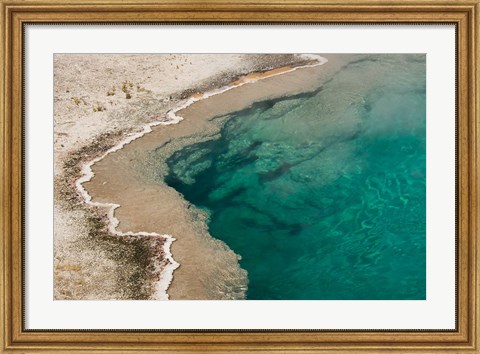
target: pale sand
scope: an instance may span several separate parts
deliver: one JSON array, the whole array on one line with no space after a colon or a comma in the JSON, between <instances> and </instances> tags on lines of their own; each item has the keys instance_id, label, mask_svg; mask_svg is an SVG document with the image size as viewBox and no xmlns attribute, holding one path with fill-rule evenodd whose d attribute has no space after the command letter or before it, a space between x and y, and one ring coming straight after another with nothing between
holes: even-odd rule
<instances>
[{"instance_id":1,"label":"pale sand","mask_svg":"<svg viewBox=\"0 0 480 354\"><path fill-rule=\"evenodd\" d=\"M330 60L326 64L310 68L301 68L295 71L267 78L235 88L221 94L199 101L176 113L185 119L179 123L167 126L158 126L150 133L132 142L93 165L95 176L90 182L84 183L84 187L96 202L121 204L114 214L120 221L119 229L123 231L144 232L153 232L173 235L176 239L171 248L175 261L181 265L175 272L173 281L168 290L171 299L238 299L244 297L247 285L247 273L238 266L238 256L222 242L211 237L208 233L204 215L196 208L184 200L180 194L161 182L166 170L165 160L175 151L186 145L211 138L220 131L222 119L210 119L246 108L255 102L303 93L317 89L346 63L353 60L355 56L325 56Z\"/></svg>"},{"instance_id":2,"label":"pale sand","mask_svg":"<svg viewBox=\"0 0 480 354\"><path fill-rule=\"evenodd\" d=\"M162 253L165 239L152 237L111 237L105 227L104 211L88 207L77 193L75 182L80 176L81 166L125 138L127 134L136 132L146 124L155 121L169 110L197 91L207 91L224 85L240 75L254 71L270 69L284 65L299 62L300 58L289 55L243 55L239 54L223 55L113 55L63 54L54 56L54 126L55 207L54 230L54 299L151 299L155 291L153 286L159 275L158 267L165 265ZM126 94L121 88L125 81L131 98L127 99ZM114 96L108 94L115 86Z\"/></svg>"}]
</instances>

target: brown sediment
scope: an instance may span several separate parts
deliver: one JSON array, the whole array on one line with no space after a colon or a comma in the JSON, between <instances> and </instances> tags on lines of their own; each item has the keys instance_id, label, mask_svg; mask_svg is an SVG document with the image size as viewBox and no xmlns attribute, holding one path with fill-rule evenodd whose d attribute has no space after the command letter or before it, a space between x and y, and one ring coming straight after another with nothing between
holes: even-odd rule
<instances>
[{"instance_id":1,"label":"brown sediment","mask_svg":"<svg viewBox=\"0 0 480 354\"><path fill-rule=\"evenodd\" d=\"M229 85L234 86L238 86L248 82L256 81L281 74L289 72L293 68L312 65L316 64L316 60L312 60L280 67L264 71L259 71L250 73L241 77L234 81Z\"/></svg>"},{"instance_id":2,"label":"brown sediment","mask_svg":"<svg viewBox=\"0 0 480 354\"><path fill-rule=\"evenodd\" d=\"M54 296L56 300L83 299L83 300L106 299L118 300L129 299L146 300L151 299L155 291L155 284L161 275L160 267L166 265L162 249L165 239L161 237L112 237L106 229L105 217L91 208L78 222L83 221L86 229L86 235L77 238L63 248L64 252L78 252L81 257L74 260L54 259ZM90 272L88 264L93 261L98 272ZM99 258L92 259L93 249ZM115 286L122 283L122 287ZM109 277L103 277L106 273Z\"/></svg>"},{"instance_id":3,"label":"brown sediment","mask_svg":"<svg viewBox=\"0 0 480 354\"><path fill-rule=\"evenodd\" d=\"M250 79L263 78L253 83L246 83L222 93L196 102L176 113L185 119L179 123L154 127L152 132L124 146L121 150L111 153L92 167L95 177L83 185L95 202L106 203L113 203L121 205L114 213L120 222L118 229L122 231L145 232L153 232L172 235L176 240L171 247L172 256L181 266L174 272L174 279L168 291L171 299L244 299L247 285L247 273L238 265L238 256L221 241L210 236L206 224L206 216L198 209L189 203L175 190L164 183L163 178L167 172L166 159L176 151L187 145L212 138L219 133L224 120L211 118L224 116L248 107L255 102L288 96L315 90L352 58L348 56L325 56L330 61L323 65L291 71L281 68L269 73L254 74Z\"/></svg>"}]
</instances>

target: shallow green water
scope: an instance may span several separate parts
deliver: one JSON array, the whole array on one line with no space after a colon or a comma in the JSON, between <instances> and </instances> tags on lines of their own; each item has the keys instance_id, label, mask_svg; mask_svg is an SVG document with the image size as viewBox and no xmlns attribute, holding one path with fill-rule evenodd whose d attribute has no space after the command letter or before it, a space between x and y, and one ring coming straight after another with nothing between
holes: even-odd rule
<instances>
[{"instance_id":1,"label":"shallow green water","mask_svg":"<svg viewBox=\"0 0 480 354\"><path fill-rule=\"evenodd\" d=\"M256 104L249 109L232 115L226 122L218 139L188 146L177 152L168 161L169 173L165 181L184 195L187 200L210 213L209 227L211 235L222 240L242 258L240 265L248 271L249 285L246 299L426 299L426 158L425 57L421 55L373 55L351 63L336 74L314 93Z\"/></svg>"}]
</instances>

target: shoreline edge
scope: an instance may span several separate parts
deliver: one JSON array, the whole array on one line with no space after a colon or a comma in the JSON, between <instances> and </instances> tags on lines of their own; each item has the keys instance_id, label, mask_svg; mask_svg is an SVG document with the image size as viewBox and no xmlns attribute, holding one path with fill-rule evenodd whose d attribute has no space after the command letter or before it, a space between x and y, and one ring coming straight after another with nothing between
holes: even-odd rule
<instances>
[{"instance_id":1,"label":"shoreline edge","mask_svg":"<svg viewBox=\"0 0 480 354\"><path fill-rule=\"evenodd\" d=\"M249 83L254 83L263 79L288 73L303 68L309 68L325 64L329 60L318 55L310 54L299 54L303 59L307 60L307 64L294 66L286 66L273 69L261 73L255 72L248 74L228 85L198 95L194 94L176 107L166 112L164 120L159 120L146 124L139 132L130 134L127 138L121 141L99 156L88 162L83 164L81 171L81 175L75 182L76 189L83 199L86 204L95 207L106 208L108 221L107 226L108 232L114 236L122 237L125 236L141 236L158 237L165 241L162 247L164 256L169 263L160 270L160 278L155 285L155 291L153 295L153 299L158 300L169 300L168 289L173 279L174 271L181 265L174 260L170 249L172 244L176 239L172 235L153 232L134 232L132 231L122 232L116 229L121 222L115 217L115 210L120 207L120 204L94 202L91 196L83 186L83 183L89 182L94 176L92 166L103 159L108 155L119 150L133 141L151 132L153 127L161 125L167 125L176 124L183 120L183 117L177 115L176 113L198 101L203 100ZM161 265L156 265L156 267L161 267Z\"/></svg>"}]
</instances>

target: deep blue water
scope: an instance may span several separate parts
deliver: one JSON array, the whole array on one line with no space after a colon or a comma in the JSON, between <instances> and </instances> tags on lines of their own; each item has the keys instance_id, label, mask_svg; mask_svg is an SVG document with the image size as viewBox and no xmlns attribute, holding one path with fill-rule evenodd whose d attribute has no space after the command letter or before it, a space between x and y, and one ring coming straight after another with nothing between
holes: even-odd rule
<instances>
[{"instance_id":1,"label":"deep blue water","mask_svg":"<svg viewBox=\"0 0 480 354\"><path fill-rule=\"evenodd\" d=\"M347 65L314 93L259 103L248 109L231 115L222 128L220 138L184 147L168 159L169 173L165 181L183 194L186 199L210 214L209 229L212 236L222 240L242 258L239 265L248 271L249 282L247 299L376 299L426 299L426 130L425 55L374 55Z\"/></svg>"}]
</instances>

